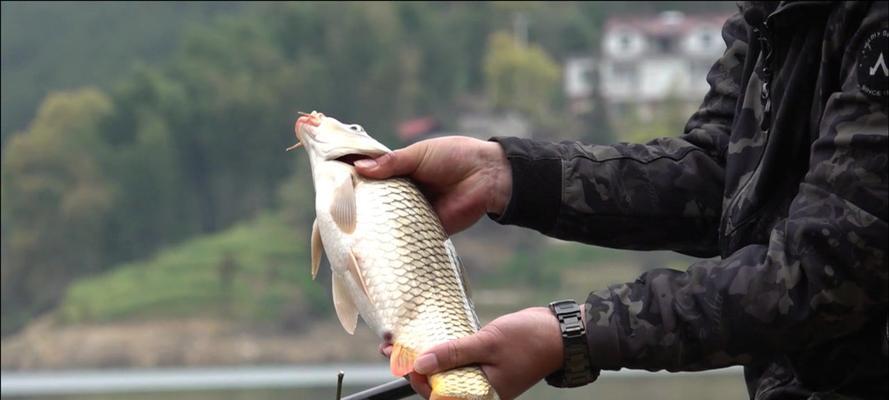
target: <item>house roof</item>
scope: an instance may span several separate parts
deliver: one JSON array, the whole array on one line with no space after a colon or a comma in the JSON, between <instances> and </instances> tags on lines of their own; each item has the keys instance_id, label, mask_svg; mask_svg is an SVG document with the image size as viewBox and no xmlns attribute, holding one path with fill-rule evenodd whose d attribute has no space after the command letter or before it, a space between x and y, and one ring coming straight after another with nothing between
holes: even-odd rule
<instances>
[{"instance_id":1,"label":"house roof","mask_svg":"<svg viewBox=\"0 0 889 400\"><path fill-rule=\"evenodd\" d=\"M683 35L692 30L705 26L721 27L731 14L692 14L688 15L675 11L667 11L655 16L617 16L607 19L605 25L605 32L628 29L652 36L670 36Z\"/></svg>"},{"instance_id":2,"label":"house roof","mask_svg":"<svg viewBox=\"0 0 889 400\"><path fill-rule=\"evenodd\" d=\"M431 116L425 116L411 119L399 123L397 129L399 138L405 141L409 141L421 135L428 134L440 128L441 125L435 117Z\"/></svg>"}]
</instances>

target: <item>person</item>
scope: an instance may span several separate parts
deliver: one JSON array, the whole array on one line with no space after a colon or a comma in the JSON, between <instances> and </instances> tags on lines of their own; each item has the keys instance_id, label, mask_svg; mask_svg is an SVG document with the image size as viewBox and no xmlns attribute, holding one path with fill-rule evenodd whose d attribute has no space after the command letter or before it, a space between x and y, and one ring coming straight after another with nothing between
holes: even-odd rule
<instances>
[{"instance_id":1,"label":"person","mask_svg":"<svg viewBox=\"0 0 889 400\"><path fill-rule=\"evenodd\" d=\"M449 234L459 232L486 215L500 223L528 227L553 237L615 248L640 250L665 249L707 258L682 271L655 268L634 281L591 292L581 308L585 343L582 353L567 348L569 337L549 307L534 307L497 318L474 335L437 345L417 358L410 378L415 391L426 397L430 392L425 375L463 365L480 364L502 399L514 398L544 378L557 387L592 383L600 370L637 369L691 372L742 364L750 399L888 398L887 361L889 266L887 243L887 56L887 2L746 2L722 27L727 50L708 72L709 91L679 137L660 138L645 144L599 145L502 137L483 141L460 136L425 140L376 158L355 163L360 174L370 177L410 176L423 187ZM577 365L587 366L569 382L555 379Z\"/></svg>"}]
</instances>

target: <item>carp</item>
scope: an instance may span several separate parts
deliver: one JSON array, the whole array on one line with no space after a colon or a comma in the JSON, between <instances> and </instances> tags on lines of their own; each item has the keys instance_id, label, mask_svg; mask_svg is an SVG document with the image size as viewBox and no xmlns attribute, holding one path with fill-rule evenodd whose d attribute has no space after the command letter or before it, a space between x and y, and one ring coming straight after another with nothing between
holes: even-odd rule
<instances>
[{"instance_id":1,"label":"carp","mask_svg":"<svg viewBox=\"0 0 889 400\"><path fill-rule=\"evenodd\" d=\"M353 162L362 158L374 158L392 151L368 135L360 125L343 123L316 111L298 117L294 128L298 143L287 150L304 147L308 153L314 185L316 216L311 235L311 272L314 280L319 268L322 253L326 254L331 268L333 303L340 323L349 334L354 333L359 315L380 338L392 342L393 350L390 359L391 372L398 377L411 373L415 358L433 345L478 332L479 324L471 299L465 271L453 245L428 201L414 183L404 177L378 180L364 178L355 172ZM488 400L498 398L480 367L468 366L431 375L432 399Z\"/></svg>"}]
</instances>

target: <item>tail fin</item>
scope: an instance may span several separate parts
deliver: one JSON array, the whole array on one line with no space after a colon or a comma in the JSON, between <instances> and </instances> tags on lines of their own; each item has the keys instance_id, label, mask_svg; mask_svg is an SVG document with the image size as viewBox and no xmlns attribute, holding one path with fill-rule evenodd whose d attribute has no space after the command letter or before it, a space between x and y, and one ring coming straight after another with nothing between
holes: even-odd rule
<instances>
[{"instance_id":1,"label":"tail fin","mask_svg":"<svg viewBox=\"0 0 889 400\"><path fill-rule=\"evenodd\" d=\"M434 374L428 377L432 389L430 400L498 400L496 393L490 385L482 370L477 366L468 366ZM390 369L394 376L405 376L413 371L413 364L419 353L413 349L396 342L393 347L390 359Z\"/></svg>"},{"instance_id":2,"label":"tail fin","mask_svg":"<svg viewBox=\"0 0 889 400\"><path fill-rule=\"evenodd\" d=\"M397 342L393 344L393 349L390 358L390 369L393 375L401 377L407 375L413 371L413 365L417 355L416 351Z\"/></svg>"},{"instance_id":3,"label":"tail fin","mask_svg":"<svg viewBox=\"0 0 889 400\"><path fill-rule=\"evenodd\" d=\"M494 390L490 385L481 369L476 366L458 368L429 376L429 382L432 389L430 400L495 400L499 398Z\"/></svg>"}]
</instances>

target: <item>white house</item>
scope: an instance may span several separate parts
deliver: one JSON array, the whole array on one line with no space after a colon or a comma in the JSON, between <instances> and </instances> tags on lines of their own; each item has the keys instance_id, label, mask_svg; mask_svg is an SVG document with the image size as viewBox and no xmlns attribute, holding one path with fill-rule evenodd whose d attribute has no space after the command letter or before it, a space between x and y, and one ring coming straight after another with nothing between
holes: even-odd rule
<instances>
[{"instance_id":1,"label":"white house","mask_svg":"<svg viewBox=\"0 0 889 400\"><path fill-rule=\"evenodd\" d=\"M712 64L726 50L721 35L721 28L728 15L688 15L675 11L668 11L655 16L612 17L606 21L601 44L601 51L597 58L586 56L570 58L565 62L565 91L575 112L584 112L588 100L596 88L611 112L624 113L635 108L641 118L651 115L651 109L668 98L677 98L694 106L699 105L708 88L706 76Z\"/></svg>"}]
</instances>

